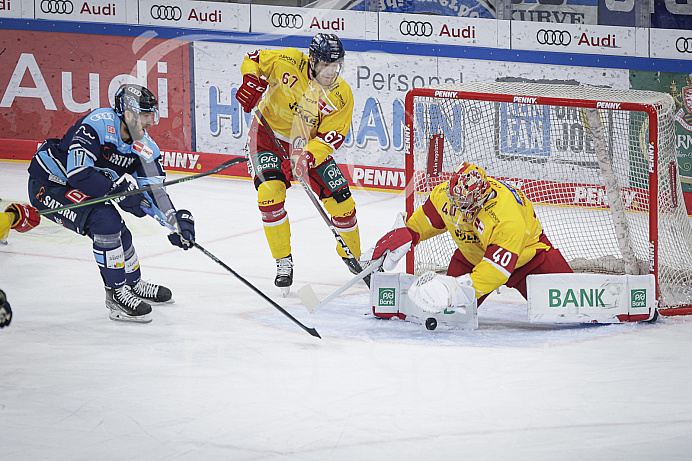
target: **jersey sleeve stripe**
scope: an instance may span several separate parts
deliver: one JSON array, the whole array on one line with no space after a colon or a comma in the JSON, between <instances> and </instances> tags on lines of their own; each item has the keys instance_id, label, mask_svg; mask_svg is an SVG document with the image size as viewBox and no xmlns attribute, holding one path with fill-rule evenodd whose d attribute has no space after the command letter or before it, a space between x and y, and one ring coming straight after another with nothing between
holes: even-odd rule
<instances>
[{"instance_id":1,"label":"jersey sleeve stripe","mask_svg":"<svg viewBox=\"0 0 692 461\"><path fill-rule=\"evenodd\" d=\"M432 226L437 229L445 229L445 224L443 219L440 215L435 206L432 202L429 197L423 205L422 207L425 215Z\"/></svg>"},{"instance_id":2,"label":"jersey sleeve stripe","mask_svg":"<svg viewBox=\"0 0 692 461\"><path fill-rule=\"evenodd\" d=\"M509 278L512 274L506 269L502 266L496 263L492 260L486 257L485 257L481 260L489 264L501 273L506 277Z\"/></svg>"}]
</instances>

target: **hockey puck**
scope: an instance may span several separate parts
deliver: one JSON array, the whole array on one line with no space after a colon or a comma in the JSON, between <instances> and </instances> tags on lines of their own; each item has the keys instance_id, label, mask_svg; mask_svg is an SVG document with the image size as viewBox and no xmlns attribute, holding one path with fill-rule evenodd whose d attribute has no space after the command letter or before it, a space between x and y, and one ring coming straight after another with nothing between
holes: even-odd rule
<instances>
[{"instance_id":1,"label":"hockey puck","mask_svg":"<svg viewBox=\"0 0 692 461\"><path fill-rule=\"evenodd\" d=\"M435 330L437 326L437 321L435 318L431 317L431 318L426 319L425 323L426 329L431 330Z\"/></svg>"}]
</instances>

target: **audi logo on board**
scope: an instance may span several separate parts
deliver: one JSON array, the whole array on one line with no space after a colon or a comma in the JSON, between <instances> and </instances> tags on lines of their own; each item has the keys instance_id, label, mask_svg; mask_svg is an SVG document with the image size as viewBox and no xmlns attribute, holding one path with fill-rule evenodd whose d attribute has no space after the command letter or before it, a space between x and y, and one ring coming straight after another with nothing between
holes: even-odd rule
<instances>
[{"instance_id":1,"label":"audi logo on board","mask_svg":"<svg viewBox=\"0 0 692 461\"><path fill-rule=\"evenodd\" d=\"M692 38L690 37L679 37L676 41L676 49L681 53L692 53Z\"/></svg>"},{"instance_id":2,"label":"audi logo on board","mask_svg":"<svg viewBox=\"0 0 692 461\"><path fill-rule=\"evenodd\" d=\"M303 17L299 14L274 13L271 17L271 22L273 26L279 28L283 28L302 29L303 25Z\"/></svg>"},{"instance_id":3,"label":"audi logo on board","mask_svg":"<svg viewBox=\"0 0 692 461\"><path fill-rule=\"evenodd\" d=\"M182 12L181 8L177 6L167 5L153 5L150 10L151 17L154 19L163 20L170 20L177 21L182 18Z\"/></svg>"},{"instance_id":4,"label":"audi logo on board","mask_svg":"<svg viewBox=\"0 0 692 461\"><path fill-rule=\"evenodd\" d=\"M43 0L40 5L41 11L45 13L66 14L70 14L74 11L74 7L73 3L69 0Z\"/></svg>"},{"instance_id":5,"label":"audi logo on board","mask_svg":"<svg viewBox=\"0 0 692 461\"><path fill-rule=\"evenodd\" d=\"M540 29L537 33L536 38L539 44L546 45L555 45L568 46L571 42L571 36L568 31L558 30L552 30Z\"/></svg>"},{"instance_id":6,"label":"audi logo on board","mask_svg":"<svg viewBox=\"0 0 692 461\"><path fill-rule=\"evenodd\" d=\"M432 24L428 22L414 21L401 21L399 28L402 35L417 36L423 36L427 37L431 36L433 32L433 28Z\"/></svg>"}]
</instances>

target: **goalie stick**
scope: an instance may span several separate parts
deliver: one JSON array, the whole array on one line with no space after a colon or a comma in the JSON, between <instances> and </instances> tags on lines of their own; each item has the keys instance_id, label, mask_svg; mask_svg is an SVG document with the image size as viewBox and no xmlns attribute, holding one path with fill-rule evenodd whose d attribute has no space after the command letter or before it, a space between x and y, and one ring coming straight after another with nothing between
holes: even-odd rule
<instances>
[{"instance_id":1,"label":"goalie stick","mask_svg":"<svg viewBox=\"0 0 692 461\"><path fill-rule=\"evenodd\" d=\"M298 176L296 178L324 221L325 222L349 260L349 265L359 272L363 272L358 260L353 254L350 249L337 230L310 187L304 179ZM259 124L264 127L277 146L283 157L290 160L290 158L276 136L273 130L266 121L262 113L258 110L256 114Z\"/></svg>"},{"instance_id":2,"label":"goalie stick","mask_svg":"<svg viewBox=\"0 0 692 461\"><path fill-rule=\"evenodd\" d=\"M231 273L239 280L268 302L274 307L305 331L313 336L321 339L321 337L315 328L310 328L304 325L287 311L275 302L226 264L217 257L196 242L192 241L191 244L215 262ZM160 216L154 213L149 209L141 205L142 210L150 216L152 217L163 226L176 233L177 229Z\"/></svg>"},{"instance_id":3,"label":"goalie stick","mask_svg":"<svg viewBox=\"0 0 692 461\"><path fill-rule=\"evenodd\" d=\"M311 285L309 284L303 286L298 290L298 294L301 300L307 309L311 314L322 308L344 292L356 283L377 270L381 267L384 257L382 257L374 261L369 266L356 275L349 281L333 292L321 301L319 301Z\"/></svg>"},{"instance_id":4,"label":"goalie stick","mask_svg":"<svg viewBox=\"0 0 692 461\"><path fill-rule=\"evenodd\" d=\"M120 198L129 196L144 192L161 189L168 186L192 180L217 173L233 165L246 161L246 157L235 157L207 171L174 180L165 181L158 184L152 184L122 193L109 195L88 199L81 202L63 206L47 210L42 210L37 213L40 215L45 215L55 213L61 211L104 202L116 198Z\"/></svg>"}]
</instances>

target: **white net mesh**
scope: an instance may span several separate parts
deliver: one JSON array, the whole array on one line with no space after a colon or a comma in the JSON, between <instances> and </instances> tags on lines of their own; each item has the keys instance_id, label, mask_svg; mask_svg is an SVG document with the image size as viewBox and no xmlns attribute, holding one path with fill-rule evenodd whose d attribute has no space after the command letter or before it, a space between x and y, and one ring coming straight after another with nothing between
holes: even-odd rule
<instances>
[{"instance_id":1,"label":"white net mesh","mask_svg":"<svg viewBox=\"0 0 692 461\"><path fill-rule=\"evenodd\" d=\"M669 96L659 92L543 84L491 82L432 86L412 91L406 109L412 116L413 135L407 161L407 181L412 181L412 195L406 204L409 213L422 204L435 186L448 179L455 166L462 161L478 164L490 175L522 189L533 203L546 235L561 252L575 271L613 273L649 273L652 253L656 248L658 259L657 277L660 307L666 309L692 305L692 234L677 173L677 156L674 141L674 103ZM456 246L448 233L416 245L414 252L414 272L445 271ZM658 157L657 190L649 191L650 125L657 123ZM658 219L649 224L650 200L656 199ZM629 103L654 106L656 117L652 122L643 106L633 106Z\"/></svg>"}]
</instances>

